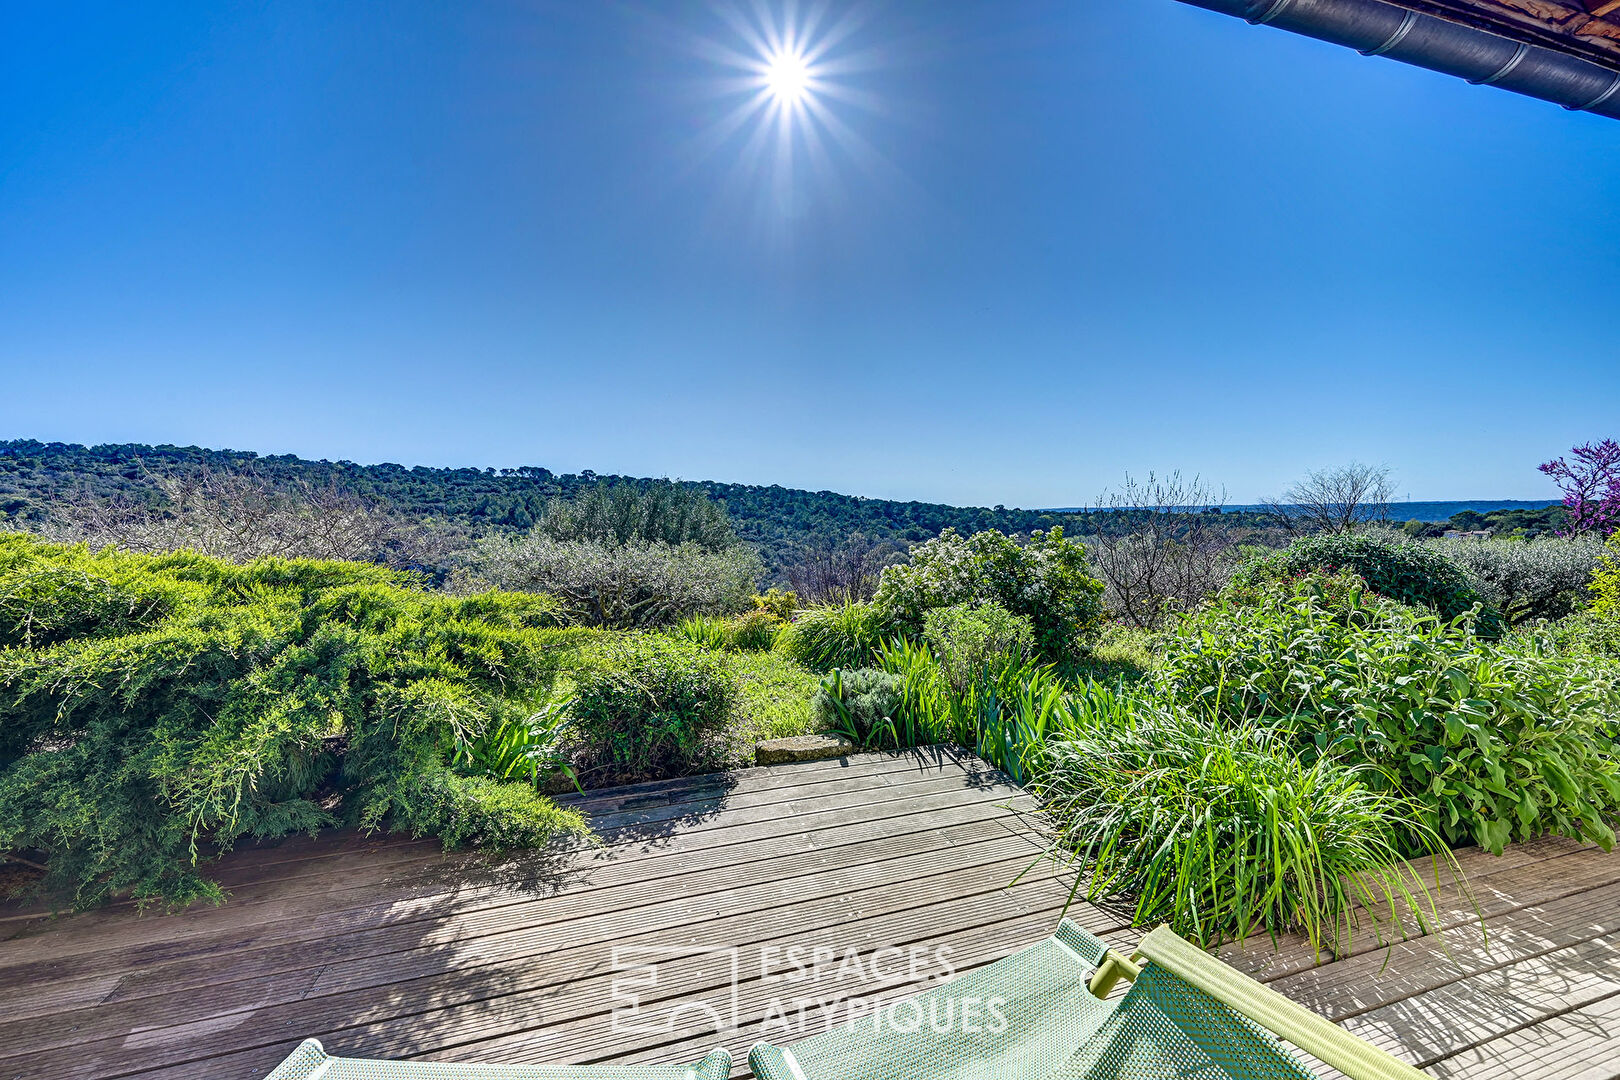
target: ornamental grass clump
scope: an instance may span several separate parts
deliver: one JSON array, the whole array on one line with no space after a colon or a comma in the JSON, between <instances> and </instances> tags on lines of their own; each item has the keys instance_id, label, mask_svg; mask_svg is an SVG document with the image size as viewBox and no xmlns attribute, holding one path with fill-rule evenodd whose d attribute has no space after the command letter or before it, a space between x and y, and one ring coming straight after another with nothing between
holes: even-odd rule
<instances>
[{"instance_id":1,"label":"ornamental grass clump","mask_svg":"<svg viewBox=\"0 0 1620 1080\"><path fill-rule=\"evenodd\" d=\"M872 666L879 648L895 630L870 603L851 601L804 610L799 613L793 623L783 627L776 641L776 648L810 669L823 672L841 668L859 668Z\"/></svg>"},{"instance_id":2,"label":"ornamental grass clump","mask_svg":"<svg viewBox=\"0 0 1620 1080\"><path fill-rule=\"evenodd\" d=\"M586 829L582 819L536 794L532 785L503 783L466 763L464 747L491 731L533 716L556 672L586 631L556 629L558 606L547 597L495 594L458 598L425 592L408 576L369 564L269 559L238 565L187 552L153 556L48 544L21 535L0 535L0 848L45 864L44 892L56 902L88 906L120 893L176 905L223 894L199 867L243 837L266 839L338 824L440 835L450 844L532 845Z\"/></svg>"},{"instance_id":3,"label":"ornamental grass clump","mask_svg":"<svg viewBox=\"0 0 1620 1080\"><path fill-rule=\"evenodd\" d=\"M1433 832L1411 826L1417 811L1408 798L1368 786L1367 770L1323 758L1307 764L1276 734L1256 728L1229 728L1139 702L1125 723L1115 709L1098 714L1105 722L1078 721L1048 747L1048 765L1033 784L1055 829L1054 850L1084 872L1086 900L1128 899L1138 926L1168 922L1177 932L1205 946L1257 934L1303 933L1316 950L1343 948L1368 913L1378 917L1372 926L1410 916L1425 928L1434 924L1435 912L1427 884L1402 859L1402 844L1412 839L1455 869Z\"/></svg>"}]
</instances>

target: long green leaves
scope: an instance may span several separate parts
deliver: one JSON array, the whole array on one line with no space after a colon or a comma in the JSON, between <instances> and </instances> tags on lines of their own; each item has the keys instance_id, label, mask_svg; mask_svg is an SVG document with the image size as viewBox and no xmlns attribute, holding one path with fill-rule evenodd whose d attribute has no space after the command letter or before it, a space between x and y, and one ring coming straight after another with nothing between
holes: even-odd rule
<instances>
[{"instance_id":1,"label":"long green leaves","mask_svg":"<svg viewBox=\"0 0 1620 1080\"><path fill-rule=\"evenodd\" d=\"M1064 737L1048 745L1049 764L1034 784L1057 830L1054 850L1087 871L1086 898L1130 897L1136 924L1167 921L1181 934L1206 945L1262 932L1303 931L1316 949L1343 947L1370 912L1379 915L1374 932L1406 918L1431 927L1436 914L1425 882L1401 858L1400 845L1417 808L1406 798L1367 786L1367 771L1322 758L1308 765L1269 731L1221 726L1140 703L1126 724L1118 716L1066 710ZM1455 864L1433 833L1418 826L1422 846L1450 867Z\"/></svg>"},{"instance_id":2,"label":"long green leaves","mask_svg":"<svg viewBox=\"0 0 1620 1080\"><path fill-rule=\"evenodd\" d=\"M502 781L521 780L537 787L552 776L562 775L579 788L577 775L563 748L563 733L567 723L567 699L549 699L524 720L497 724L478 734L458 736L451 763L464 771Z\"/></svg>"}]
</instances>

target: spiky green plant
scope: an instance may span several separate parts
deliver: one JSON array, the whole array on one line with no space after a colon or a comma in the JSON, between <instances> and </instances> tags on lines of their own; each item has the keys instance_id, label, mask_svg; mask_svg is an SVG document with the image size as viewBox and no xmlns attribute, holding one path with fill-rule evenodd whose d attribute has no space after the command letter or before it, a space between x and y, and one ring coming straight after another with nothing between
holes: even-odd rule
<instances>
[{"instance_id":1,"label":"spiky green plant","mask_svg":"<svg viewBox=\"0 0 1620 1080\"><path fill-rule=\"evenodd\" d=\"M810 609L799 613L794 623L783 629L775 646L811 670L827 672L837 668L851 669L871 666L878 649L892 634L888 625L869 603L849 602Z\"/></svg>"},{"instance_id":2,"label":"spiky green plant","mask_svg":"<svg viewBox=\"0 0 1620 1080\"><path fill-rule=\"evenodd\" d=\"M1206 945L1260 933L1302 932L1317 950L1342 948L1362 924L1379 930L1406 916L1427 929L1438 916L1426 881L1401 859L1404 838L1415 837L1422 849L1455 872L1455 863L1433 832L1418 824L1419 808L1407 797L1368 786L1366 769L1323 758L1308 764L1267 729L1220 727L1206 720L1139 702L1127 717L1066 715L1064 736L1049 744L1047 766L1033 784L1055 828L1054 851L1084 872L1086 899L1129 898L1136 925L1168 922L1182 935Z\"/></svg>"}]
</instances>

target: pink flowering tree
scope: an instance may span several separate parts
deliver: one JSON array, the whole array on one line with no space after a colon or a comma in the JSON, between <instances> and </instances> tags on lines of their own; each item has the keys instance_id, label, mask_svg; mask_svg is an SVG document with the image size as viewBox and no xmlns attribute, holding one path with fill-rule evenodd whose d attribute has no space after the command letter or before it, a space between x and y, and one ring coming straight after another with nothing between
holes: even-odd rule
<instances>
[{"instance_id":1,"label":"pink flowering tree","mask_svg":"<svg viewBox=\"0 0 1620 1080\"><path fill-rule=\"evenodd\" d=\"M1574 447L1568 459L1561 457L1543 464L1539 468L1559 485L1564 495L1563 503L1568 515L1567 534L1594 532L1606 537L1620 529L1620 445L1613 438Z\"/></svg>"}]
</instances>

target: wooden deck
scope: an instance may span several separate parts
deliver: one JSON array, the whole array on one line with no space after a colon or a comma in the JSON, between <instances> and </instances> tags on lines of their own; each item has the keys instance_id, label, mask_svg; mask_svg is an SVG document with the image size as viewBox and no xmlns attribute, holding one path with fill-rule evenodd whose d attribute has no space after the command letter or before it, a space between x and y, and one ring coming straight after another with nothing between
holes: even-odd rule
<instances>
[{"instance_id":1,"label":"wooden deck","mask_svg":"<svg viewBox=\"0 0 1620 1080\"><path fill-rule=\"evenodd\" d=\"M216 868L232 894L228 904L171 916L116 908L49 921L13 914L0 923L0 1078L257 1078L305 1036L316 1035L336 1054L497 1062L681 1061L723 1040L746 1076L746 1048L763 1034L783 1039L781 1000L796 993L786 946L826 949L823 960L865 964L884 946L887 969L916 946L925 978L943 946L957 971L990 961L1051 932L1068 897L1068 883L1047 863L1022 876L1039 851L1024 796L970 757L935 750L906 756L869 755L625 788L577 799L607 842L601 849L498 863L441 854L433 842L335 835L233 853ZM1351 955L1323 964L1297 940L1227 951L1227 958L1294 998L1442 1077L1620 1078L1620 856L1553 839L1517 847L1502 857L1462 853L1490 937L1482 940L1472 908L1445 890L1446 932L1380 948L1365 934ZM1120 946L1135 939L1116 914L1078 903L1070 916ZM690 1011L666 1025L674 1001L705 1001L741 1025L720 1040ZM866 969L843 972L833 995L870 992ZM625 1034L627 993L635 992L647 1034ZM626 986L644 961L657 960L657 985ZM901 979L882 992L901 995L915 986Z\"/></svg>"}]
</instances>

